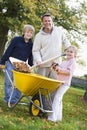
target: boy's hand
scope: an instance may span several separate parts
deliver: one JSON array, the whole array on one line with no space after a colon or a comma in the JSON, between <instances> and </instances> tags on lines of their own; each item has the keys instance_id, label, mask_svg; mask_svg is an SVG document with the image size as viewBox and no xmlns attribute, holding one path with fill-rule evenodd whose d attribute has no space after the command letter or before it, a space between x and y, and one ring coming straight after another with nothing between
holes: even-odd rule
<instances>
[{"instance_id":1,"label":"boy's hand","mask_svg":"<svg viewBox=\"0 0 87 130\"><path fill-rule=\"evenodd\" d=\"M0 63L0 69L2 65Z\"/></svg>"},{"instance_id":2,"label":"boy's hand","mask_svg":"<svg viewBox=\"0 0 87 130\"><path fill-rule=\"evenodd\" d=\"M0 69L5 69L5 65L0 65Z\"/></svg>"}]
</instances>

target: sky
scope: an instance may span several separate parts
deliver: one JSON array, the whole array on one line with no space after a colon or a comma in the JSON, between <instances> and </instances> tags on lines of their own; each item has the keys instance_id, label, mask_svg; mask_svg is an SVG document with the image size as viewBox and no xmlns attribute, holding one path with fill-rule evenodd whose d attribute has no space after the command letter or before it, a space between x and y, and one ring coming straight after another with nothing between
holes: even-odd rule
<instances>
[{"instance_id":1,"label":"sky","mask_svg":"<svg viewBox=\"0 0 87 130\"><path fill-rule=\"evenodd\" d=\"M85 66L82 66L78 64L77 65L76 69L74 73L75 76L84 76L82 75L87 74L87 44L81 44L80 47L79 57L82 57L79 59L83 59L81 60L85 61Z\"/></svg>"},{"instance_id":2,"label":"sky","mask_svg":"<svg viewBox=\"0 0 87 130\"><path fill-rule=\"evenodd\" d=\"M80 1L82 4L83 1L87 3L87 0L70 0L66 3L70 6L68 7L73 7L78 8L80 5Z\"/></svg>"}]
</instances>

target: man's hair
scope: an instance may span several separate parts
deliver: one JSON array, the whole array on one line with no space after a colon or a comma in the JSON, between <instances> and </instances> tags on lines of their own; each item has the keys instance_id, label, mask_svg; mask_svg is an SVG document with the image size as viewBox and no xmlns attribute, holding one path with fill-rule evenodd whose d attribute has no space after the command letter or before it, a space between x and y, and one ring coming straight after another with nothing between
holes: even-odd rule
<instances>
[{"instance_id":1,"label":"man's hair","mask_svg":"<svg viewBox=\"0 0 87 130\"><path fill-rule=\"evenodd\" d=\"M43 14L41 18L43 22L43 19L45 16L50 17L53 19L53 17L51 13L45 13L44 16Z\"/></svg>"}]
</instances>

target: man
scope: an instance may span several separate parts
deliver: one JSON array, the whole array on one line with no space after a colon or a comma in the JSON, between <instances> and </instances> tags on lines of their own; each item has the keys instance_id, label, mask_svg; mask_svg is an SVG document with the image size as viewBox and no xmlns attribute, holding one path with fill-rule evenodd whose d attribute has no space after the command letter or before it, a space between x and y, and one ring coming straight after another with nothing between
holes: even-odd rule
<instances>
[{"instance_id":1,"label":"man","mask_svg":"<svg viewBox=\"0 0 87 130\"><path fill-rule=\"evenodd\" d=\"M49 62L45 64L41 65L42 62L49 59L59 55L59 57L62 53L62 48L64 44L65 48L69 47L71 45L69 41L67 39L63 31L62 27L60 27L54 26L53 19L52 15L50 14L44 14L42 17L42 27L40 31L36 34L34 41L33 47L33 51L34 63L38 65L37 73L41 74L41 75L49 77L55 79L57 78L57 75L51 71L50 72L50 67L52 64L52 62ZM59 65L61 62L61 57L55 60L55 63L56 61Z\"/></svg>"}]
</instances>

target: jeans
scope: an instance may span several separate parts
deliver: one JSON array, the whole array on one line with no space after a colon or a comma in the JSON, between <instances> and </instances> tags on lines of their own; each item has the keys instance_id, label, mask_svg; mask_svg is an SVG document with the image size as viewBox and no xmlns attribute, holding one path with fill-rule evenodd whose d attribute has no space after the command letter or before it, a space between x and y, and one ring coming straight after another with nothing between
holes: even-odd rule
<instances>
[{"instance_id":1,"label":"jeans","mask_svg":"<svg viewBox=\"0 0 87 130\"><path fill-rule=\"evenodd\" d=\"M7 103L10 99L10 103L15 103L20 99L21 95L21 92L17 89L12 87L14 86L12 86L13 80L13 75L12 71L14 68L14 67L10 61L7 61L6 63L5 74L5 78L4 89L5 95L4 99ZM12 80L12 84L11 82ZM11 79L11 80L10 81L10 79Z\"/></svg>"}]
</instances>

